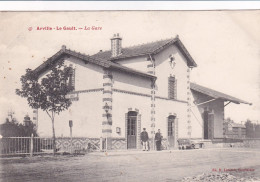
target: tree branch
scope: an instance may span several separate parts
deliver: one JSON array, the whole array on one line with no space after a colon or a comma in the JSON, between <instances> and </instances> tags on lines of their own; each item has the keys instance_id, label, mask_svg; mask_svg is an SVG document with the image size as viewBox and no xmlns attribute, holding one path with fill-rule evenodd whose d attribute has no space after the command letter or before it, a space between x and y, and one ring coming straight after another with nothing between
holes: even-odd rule
<instances>
[{"instance_id":1,"label":"tree branch","mask_svg":"<svg viewBox=\"0 0 260 182\"><path fill-rule=\"evenodd\" d=\"M51 115L49 113L47 109L46 112L51 119L52 119Z\"/></svg>"}]
</instances>

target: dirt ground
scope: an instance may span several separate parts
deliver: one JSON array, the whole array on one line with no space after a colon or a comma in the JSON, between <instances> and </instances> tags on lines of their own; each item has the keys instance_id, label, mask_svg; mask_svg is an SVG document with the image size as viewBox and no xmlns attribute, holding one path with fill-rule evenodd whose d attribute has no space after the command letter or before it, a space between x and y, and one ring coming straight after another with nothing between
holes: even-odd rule
<instances>
[{"instance_id":1,"label":"dirt ground","mask_svg":"<svg viewBox=\"0 0 260 182\"><path fill-rule=\"evenodd\" d=\"M251 176L260 177L260 151L253 149L241 149L231 148L229 149L200 149L180 151L179 150L167 151L162 151L144 152L140 151L116 152L110 152L106 155L103 153L91 153L84 156L43 156L45 157L36 156L32 158L27 157L23 158L4 158L0 159L1 164L0 173L0 181L19 181L23 182L28 181L60 181L64 182L69 181L105 181L122 182L126 181L141 182L165 181L169 182L176 181L180 181L183 177L187 177L209 172L220 173L231 169L232 175L239 176Z\"/></svg>"}]
</instances>

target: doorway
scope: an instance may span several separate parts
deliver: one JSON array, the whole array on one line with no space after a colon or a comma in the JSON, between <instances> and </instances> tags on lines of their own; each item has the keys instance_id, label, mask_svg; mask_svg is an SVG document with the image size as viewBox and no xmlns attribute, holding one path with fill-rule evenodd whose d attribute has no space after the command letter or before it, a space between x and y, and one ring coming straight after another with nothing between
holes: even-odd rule
<instances>
[{"instance_id":1,"label":"doorway","mask_svg":"<svg viewBox=\"0 0 260 182\"><path fill-rule=\"evenodd\" d=\"M128 112L127 117L127 149L136 149L137 143L137 112L133 111L129 111L131 112Z\"/></svg>"},{"instance_id":2,"label":"doorway","mask_svg":"<svg viewBox=\"0 0 260 182\"><path fill-rule=\"evenodd\" d=\"M204 139L211 139L211 141L214 137L213 133L214 131L214 114L209 112L210 111L204 111L203 115L204 125Z\"/></svg>"},{"instance_id":3,"label":"doorway","mask_svg":"<svg viewBox=\"0 0 260 182\"><path fill-rule=\"evenodd\" d=\"M168 137L169 147L172 148L174 147L175 143L175 118L177 117L172 115L168 117Z\"/></svg>"}]
</instances>

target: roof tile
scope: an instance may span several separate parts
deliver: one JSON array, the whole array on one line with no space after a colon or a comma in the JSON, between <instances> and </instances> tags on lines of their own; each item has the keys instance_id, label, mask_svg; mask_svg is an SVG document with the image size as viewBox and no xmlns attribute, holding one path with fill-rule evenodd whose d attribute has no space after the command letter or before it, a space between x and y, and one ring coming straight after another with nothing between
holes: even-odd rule
<instances>
[{"instance_id":1,"label":"roof tile","mask_svg":"<svg viewBox=\"0 0 260 182\"><path fill-rule=\"evenodd\" d=\"M111 53L110 49L109 51L100 52L92 56L92 57L97 58L108 60L114 60L122 58L137 56L141 55L145 55L151 53L153 53L157 49L161 47L174 40L173 38L170 39L162 40L154 42L138 45L132 46L133 47L122 48L122 54L116 57L111 57Z\"/></svg>"},{"instance_id":2,"label":"roof tile","mask_svg":"<svg viewBox=\"0 0 260 182\"><path fill-rule=\"evenodd\" d=\"M188 66L192 67L196 67L197 65L183 44L177 36L176 38L172 38L158 41L148 43L139 45L137 45L130 47L122 48L122 52L119 56L115 57L112 57L111 54L111 50L100 52L91 56L94 58L97 58L106 60L110 60L112 61L121 59L126 58L140 56L151 54L156 54L169 45L176 43L176 44L185 57L188 61Z\"/></svg>"},{"instance_id":3,"label":"roof tile","mask_svg":"<svg viewBox=\"0 0 260 182\"><path fill-rule=\"evenodd\" d=\"M39 66L34 70L36 73L40 74L45 71L45 70L50 68L50 67L56 63L56 61L64 55L68 55L73 56L77 58L87 62L91 62L95 64L99 65L106 68L113 68L119 70L125 71L127 72L136 74L142 76L154 79L156 79L156 76L153 75L148 73L143 72L130 68L124 66L117 63L116 63L99 58L94 58L90 56L74 51L72 51L69 49L62 49L59 51L46 61Z\"/></svg>"}]
</instances>

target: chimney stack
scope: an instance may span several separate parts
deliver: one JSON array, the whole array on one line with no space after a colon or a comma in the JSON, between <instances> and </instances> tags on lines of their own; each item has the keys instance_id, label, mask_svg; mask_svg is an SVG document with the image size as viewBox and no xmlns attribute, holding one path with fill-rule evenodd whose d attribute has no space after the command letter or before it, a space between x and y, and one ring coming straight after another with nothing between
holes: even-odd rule
<instances>
[{"instance_id":1,"label":"chimney stack","mask_svg":"<svg viewBox=\"0 0 260 182\"><path fill-rule=\"evenodd\" d=\"M122 39L119 35L119 33L115 34L114 35L111 39L111 56L114 57L115 57L121 54L122 48Z\"/></svg>"}]
</instances>

